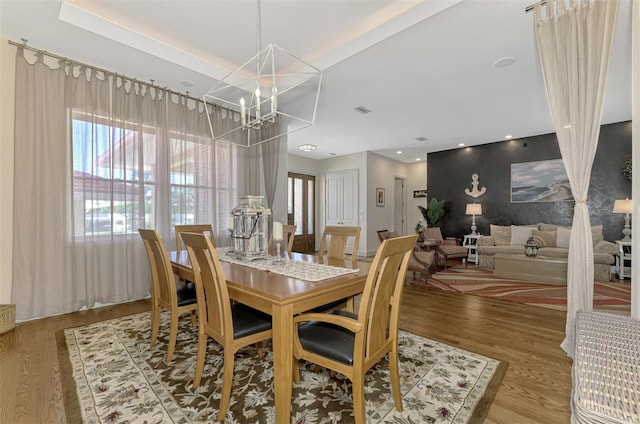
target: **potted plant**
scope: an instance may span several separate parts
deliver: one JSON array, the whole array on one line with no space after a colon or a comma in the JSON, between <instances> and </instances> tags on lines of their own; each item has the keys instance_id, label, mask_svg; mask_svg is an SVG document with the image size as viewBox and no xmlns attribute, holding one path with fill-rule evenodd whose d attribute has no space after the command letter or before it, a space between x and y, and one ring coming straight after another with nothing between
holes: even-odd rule
<instances>
[{"instance_id":1,"label":"potted plant","mask_svg":"<svg viewBox=\"0 0 640 424\"><path fill-rule=\"evenodd\" d=\"M422 214L424 219L428 226L433 227L437 226L441 219L445 213L444 206L445 200L438 200L434 197L432 197L426 208L422 206L418 206Z\"/></svg>"}]
</instances>

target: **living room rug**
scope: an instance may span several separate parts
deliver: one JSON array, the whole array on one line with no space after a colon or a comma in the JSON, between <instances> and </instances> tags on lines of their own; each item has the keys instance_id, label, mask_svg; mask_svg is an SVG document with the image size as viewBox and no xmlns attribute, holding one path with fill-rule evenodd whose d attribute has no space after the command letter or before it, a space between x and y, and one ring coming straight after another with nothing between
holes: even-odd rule
<instances>
[{"instance_id":1,"label":"living room rug","mask_svg":"<svg viewBox=\"0 0 640 424\"><path fill-rule=\"evenodd\" d=\"M221 381L222 352L218 344L210 339L202 382L198 389L192 387L197 349L197 330L191 328L188 317L181 318L175 355L169 366L165 362L169 313L163 313L158 343L150 348L150 313L142 313L61 331L57 334L61 376L65 398L65 410L69 422L101 423L110 422L150 422L195 423L213 422L217 416ZM401 384L404 412L396 412L391 394L388 363L386 358L366 374L366 410L368 423L479 423L484 420L507 367L506 363L402 331L399 340ZM231 401L225 422L236 423L274 423L272 350L269 342L264 348L264 357L260 360L253 346L242 349L235 355L235 370ZM315 372L313 364L301 363L301 383L294 386L292 400L292 423L353 423L351 383L339 373L333 379L326 370Z\"/></svg>"},{"instance_id":2,"label":"living room rug","mask_svg":"<svg viewBox=\"0 0 640 424\"><path fill-rule=\"evenodd\" d=\"M437 272L429 277L428 281L422 280L415 280L411 282L412 285L436 288L444 290L532 305L553 309L566 311L567 297L567 287L543 283L504 278L493 276L493 270L470 266L468 268L456 267ZM628 315L630 311L631 286L630 282L595 282L593 306L596 310Z\"/></svg>"}]
</instances>

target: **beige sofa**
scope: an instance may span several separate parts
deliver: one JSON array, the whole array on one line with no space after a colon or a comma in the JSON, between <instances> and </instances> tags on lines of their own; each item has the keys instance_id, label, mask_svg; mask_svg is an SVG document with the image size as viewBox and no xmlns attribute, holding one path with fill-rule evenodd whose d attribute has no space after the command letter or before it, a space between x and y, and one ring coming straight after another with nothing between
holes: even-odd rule
<instances>
[{"instance_id":1,"label":"beige sofa","mask_svg":"<svg viewBox=\"0 0 640 424\"><path fill-rule=\"evenodd\" d=\"M494 255L499 253L518 254L524 254L524 243L532 235L538 246L538 255L553 258L567 258L570 233L570 227L565 227L543 223L518 226L506 226L490 225L491 235L479 237L478 244L479 266L491 269L495 268ZM594 261L594 280L599 281L610 281L610 266L614 261L614 255L617 251L616 245L603 239L602 225L592 227Z\"/></svg>"}]
</instances>

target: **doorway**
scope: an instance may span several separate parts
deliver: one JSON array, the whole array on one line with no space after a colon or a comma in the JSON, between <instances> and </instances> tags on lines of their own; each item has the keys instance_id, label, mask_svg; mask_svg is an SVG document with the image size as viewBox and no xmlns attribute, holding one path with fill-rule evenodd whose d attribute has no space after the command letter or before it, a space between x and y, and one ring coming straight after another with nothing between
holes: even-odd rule
<instances>
[{"instance_id":1,"label":"doorway","mask_svg":"<svg viewBox=\"0 0 640 424\"><path fill-rule=\"evenodd\" d=\"M405 179L396 177L394 181L394 229L398 234L402 235L406 235L406 202L405 183Z\"/></svg>"},{"instance_id":2,"label":"doorway","mask_svg":"<svg viewBox=\"0 0 640 424\"><path fill-rule=\"evenodd\" d=\"M315 214L315 176L288 172L288 207L287 220L289 225L296 225L296 229L292 251L311 254L315 252L315 223L316 219Z\"/></svg>"}]
</instances>

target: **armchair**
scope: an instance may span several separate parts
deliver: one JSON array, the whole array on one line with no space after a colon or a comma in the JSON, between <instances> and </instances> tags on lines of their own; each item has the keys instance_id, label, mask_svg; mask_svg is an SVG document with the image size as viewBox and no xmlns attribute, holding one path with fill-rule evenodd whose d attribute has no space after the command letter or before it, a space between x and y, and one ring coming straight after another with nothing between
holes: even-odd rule
<instances>
[{"instance_id":1,"label":"armchair","mask_svg":"<svg viewBox=\"0 0 640 424\"><path fill-rule=\"evenodd\" d=\"M443 238L440 227L430 227L423 230L422 234L425 241L434 240L439 243L437 249L438 255L438 259L443 261L445 270L447 267L447 263L448 259L467 259L468 251L466 247L460 245L460 239L450 237L446 238ZM466 268L466 260L464 262Z\"/></svg>"},{"instance_id":2,"label":"armchair","mask_svg":"<svg viewBox=\"0 0 640 424\"><path fill-rule=\"evenodd\" d=\"M430 275L432 275L437 268L438 260L434 250L426 251L421 250L418 243L414 248L408 264L408 271L412 271L415 279L415 274L420 273L424 274L426 280L428 280ZM400 237L396 231L389 232L387 229L377 231L378 236L381 244L385 240Z\"/></svg>"}]
</instances>

